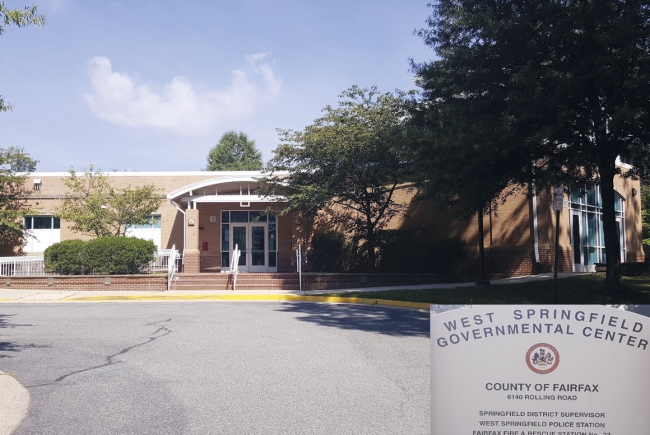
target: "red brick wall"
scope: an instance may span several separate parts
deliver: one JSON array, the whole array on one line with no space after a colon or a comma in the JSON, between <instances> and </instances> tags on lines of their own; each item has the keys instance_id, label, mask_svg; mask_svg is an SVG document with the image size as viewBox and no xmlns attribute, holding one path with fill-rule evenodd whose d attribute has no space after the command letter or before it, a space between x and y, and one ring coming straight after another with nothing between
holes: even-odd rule
<instances>
[{"instance_id":1,"label":"red brick wall","mask_svg":"<svg viewBox=\"0 0 650 435\"><path fill-rule=\"evenodd\" d=\"M112 275L114 276L97 275L93 276L87 275L82 276L56 276L24 277L0 277L0 287L10 289L60 290L77 291L117 291L126 290L149 291L167 291L167 275Z\"/></svg>"},{"instance_id":2,"label":"red brick wall","mask_svg":"<svg viewBox=\"0 0 650 435\"><path fill-rule=\"evenodd\" d=\"M186 250L183 257L183 271L186 273L198 273L200 270L200 261L201 259L200 254L197 250L191 251Z\"/></svg>"},{"instance_id":3,"label":"red brick wall","mask_svg":"<svg viewBox=\"0 0 650 435\"><path fill-rule=\"evenodd\" d=\"M329 274L309 273L303 275L303 288L306 290L321 290L358 288L425 284L459 282L466 280L475 280L475 277L471 277L449 274L373 274L355 273Z\"/></svg>"},{"instance_id":4,"label":"red brick wall","mask_svg":"<svg viewBox=\"0 0 650 435\"><path fill-rule=\"evenodd\" d=\"M220 263L221 257L216 255L209 256L205 255L201 255L200 260L200 272L221 272L221 267Z\"/></svg>"}]
</instances>

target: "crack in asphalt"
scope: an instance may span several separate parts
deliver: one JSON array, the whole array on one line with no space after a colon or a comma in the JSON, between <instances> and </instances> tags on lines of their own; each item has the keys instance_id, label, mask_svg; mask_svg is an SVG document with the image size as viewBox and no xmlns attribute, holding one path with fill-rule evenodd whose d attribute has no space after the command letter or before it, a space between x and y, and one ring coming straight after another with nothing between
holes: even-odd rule
<instances>
[{"instance_id":1,"label":"crack in asphalt","mask_svg":"<svg viewBox=\"0 0 650 435\"><path fill-rule=\"evenodd\" d=\"M52 384L63 380L71 376L90 371L121 363L124 361L114 361L115 358L128 352L134 349L151 343L156 340L172 333L172 331L164 325L160 325L169 322L173 319L169 318L169 319L148 323L143 326L159 325L159 328L151 334L146 341L127 347L112 355L106 356L106 363L75 371L56 378L53 383L37 385L28 387L29 388L34 388Z\"/></svg>"}]
</instances>

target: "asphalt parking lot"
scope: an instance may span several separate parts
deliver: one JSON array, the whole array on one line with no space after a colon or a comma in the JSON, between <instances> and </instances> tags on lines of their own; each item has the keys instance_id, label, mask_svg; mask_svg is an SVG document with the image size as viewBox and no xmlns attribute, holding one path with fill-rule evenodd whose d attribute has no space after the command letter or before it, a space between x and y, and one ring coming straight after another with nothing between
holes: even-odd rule
<instances>
[{"instance_id":1,"label":"asphalt parking lot","mask_svg":"<svg viewBox=\"0 0 650 435\"><path fill-rule=\"evenodd\" d=\"M28 391L31 401L28 414L13 434L281 434L429 434L429 312L374 306L339 305L298 302L189 302L177 303L143 302L131 304L99 303L0 304L0 369L13 375Z\"/></svg>"}]
</instances>

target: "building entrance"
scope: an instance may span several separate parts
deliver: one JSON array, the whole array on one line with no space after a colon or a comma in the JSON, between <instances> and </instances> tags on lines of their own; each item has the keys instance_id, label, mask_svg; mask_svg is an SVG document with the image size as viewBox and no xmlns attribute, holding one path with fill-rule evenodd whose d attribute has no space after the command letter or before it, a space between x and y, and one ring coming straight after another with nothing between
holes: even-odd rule
<instances>
[{"instance_id":1,"label":"building entrance","mask_svg":"<svg viewBox=\"0 0 650 435\"><path fill-rule=\"evenodd\" d=\"M236 245L240 251L238 266L240 272L277 272L277 243L276 238L277 230L276 217L259 212L235 211L229 212L225 210L222 214L222 271L230 271L230 258Z\"/></svg>"}]
</instances>

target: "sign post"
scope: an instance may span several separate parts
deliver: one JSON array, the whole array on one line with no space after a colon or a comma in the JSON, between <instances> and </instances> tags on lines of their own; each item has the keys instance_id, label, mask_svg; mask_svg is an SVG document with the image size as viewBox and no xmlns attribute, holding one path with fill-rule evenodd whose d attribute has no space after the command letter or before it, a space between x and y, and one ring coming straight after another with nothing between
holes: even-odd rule
<instances>
[{"instance_id":1,"label":"sign post","mask_svg":"<svg viewBox=\"0 0 650 435\"><path fill-rule=\"evenodd\" d=\"M431 435L647 435L650 431L650 318L610 307L590 305L503 305L497 306L481 305L449 311L441 314L431 313Z\"/></svg>"},{"instance_id":2,"label":"sign post","mask_svg":"<svg viewBox=\"0 0 650 435\"><path fill-rule=\"evenodd\" d=\"M559 262L558 252L559 242L559 223L560 213L564 207L564 190L561 186L554 189L553 196L553 208L556 212L556 223L555 246L555 253L553 289L553 303L557 305L557 281Z\"/></svg>"}]
</instances>

